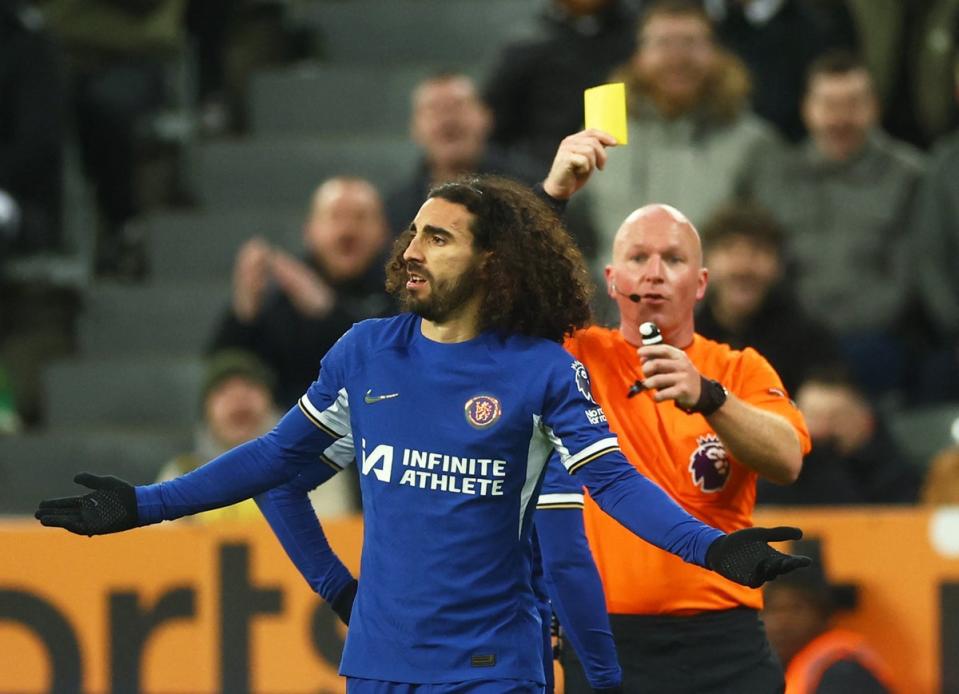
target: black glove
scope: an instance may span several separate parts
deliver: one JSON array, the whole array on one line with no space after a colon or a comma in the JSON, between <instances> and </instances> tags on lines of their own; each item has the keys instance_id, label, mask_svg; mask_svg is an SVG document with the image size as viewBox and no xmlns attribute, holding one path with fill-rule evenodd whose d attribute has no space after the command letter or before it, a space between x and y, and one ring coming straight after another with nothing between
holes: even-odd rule
<instances>
[{"instance_id":1,"label":"black glove","mask_svg":"<svg viewBox=\"0 0 959 694\"><path fill-rule=\"evenodd\" d=\"M710 569L731 580L744 585L755 588L780 575L812 564L809 557L784 554L769 546L767 542L797 540L802 537L802 531L798 528L789 527L763 528L755 527L733 532L714 541L707 551L706 566Z\"/></svg>"},{"instance_id":2,"label":"black glove","mask_svg":"<svg viewBox=\"0 0 959 694\"><path fill-rule=\"evenodd\" d=\"M333 600L329 603L331 608L338 616L344 624L348 626L358 586L358 582L354 579L347 586L342 589Z\"/></svg>"},{"instance_id":3,"label":"black glove","mask_svg":"<svg viewBox=\"0 0 959 694\"><path fill-rule=\"evenodd\" d=\"M43 500L34 515L44 526L61 527L71 532L88 536L118 532L136 527L138 523L136 496L133 485L113 476L99 476L88 473L79 473L73 481L96 491L86 495Z\"/></svg>"}]
</instances>

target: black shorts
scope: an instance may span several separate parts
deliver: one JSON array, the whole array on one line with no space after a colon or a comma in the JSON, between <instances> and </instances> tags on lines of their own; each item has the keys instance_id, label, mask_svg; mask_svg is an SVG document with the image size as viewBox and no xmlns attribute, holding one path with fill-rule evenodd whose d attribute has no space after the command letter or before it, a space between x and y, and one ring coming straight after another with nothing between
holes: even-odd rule
<instances>
[{"instance_id":1,"label":"black shorts","mask_svg":"<svg viewBox=\"0 0 959 694\"><path fill-rule=\"evenodd\" d=\"M686 616L610 615L610 621L624 675L624 693L629 694L780 694L785 690L783 670L766 637L764 626L756 610L744 608ZM570 643L564 642L562 652L567 694L587 694L591 691Z\"/></svg>"}]
</instances>

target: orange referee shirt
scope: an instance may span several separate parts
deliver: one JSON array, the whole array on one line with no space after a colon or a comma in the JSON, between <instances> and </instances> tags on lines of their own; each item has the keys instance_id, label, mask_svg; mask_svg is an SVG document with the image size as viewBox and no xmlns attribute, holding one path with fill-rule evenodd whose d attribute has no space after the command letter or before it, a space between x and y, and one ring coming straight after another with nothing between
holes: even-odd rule
<instances>
[{"instance_id":1,"label":"orange referee shirt","mask_svg":"<svg viewBox=\"0 0 959 694\"><path fill-rule=\"evenodd\" d=\"M590 372L593 398L603 407L611 429L617 434L622 452L639 471L657 483L693 516L727 532L752 526L756 473L731 458L703 415L686 415L671 401L656 403L648 391L627 399L628 388L642 375L636 349L616 330L593 327L575 333L564 345ZM588 539L605 588L608 611L615 614L662 614L685 615L744 606L758 609L762 607L761 591L736 584L715 573L691 564L636 537L587 498L584 513ZM769 363L752 348L739 351L697 335L685 352L700 373L723 384L730 393L755 406L785 416L797 430L804 455L810 450L810 440L802 415L786 395L780 379Z\"/></svg>"}]
</instances>

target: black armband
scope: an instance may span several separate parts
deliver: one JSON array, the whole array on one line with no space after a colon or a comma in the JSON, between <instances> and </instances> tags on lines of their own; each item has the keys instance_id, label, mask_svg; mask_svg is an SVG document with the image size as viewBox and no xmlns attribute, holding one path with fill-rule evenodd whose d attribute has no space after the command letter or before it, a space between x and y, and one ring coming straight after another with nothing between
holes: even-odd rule
<instances>
[{"instance_id":1,"label":"black armband","mask_svg":"<svg viewBox=\"0 0 959 694\"><path fill-rule=\"evenodd\" d=\"M727 400L727 391L718 381L706 378L701 375L701 390L699 398L693 406L689 407L683 407L677 404L677 407L687 414L699 413L705 416L709 416L718 410Z\"/></svg>"}]
</instances>

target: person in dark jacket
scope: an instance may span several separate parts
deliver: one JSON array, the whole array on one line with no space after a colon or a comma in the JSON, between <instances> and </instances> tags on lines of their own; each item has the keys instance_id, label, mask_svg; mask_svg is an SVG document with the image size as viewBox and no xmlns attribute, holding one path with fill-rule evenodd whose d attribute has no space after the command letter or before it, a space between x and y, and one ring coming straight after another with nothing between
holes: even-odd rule
<instances>
[{"instance_id":1,"label":"person in dark jacket","mask_svg":"<svg viewBox=\"0 0 959 694\"><path fill-rule=\"evenodd\" d=\"M521 150L531 156L547 171L554 156L557 142L581 128L583 120L583 90L606 82L613 69L628 59L636 47L636 13L621 0L552 0L544 10L534 36L506 45L484 86L484 98L492 110L494 121L491 139L498 146Z\"/></svg>"},{"instance_id":2,"label":"person in dark jacket","mask_svg":"<svg viewBox=\"0 0 959 694\"><path fill-rule=\"evenodd\" d=\"M757 484L757 504L814 505L845 503L878 504L915 503L918 496L920 477L918 469L908 462L881 416L845 372L837 369L826 369L810 374L796 394L796 402L805 418L813 443L813 454L807 457L798 480L788 488Z\"/></svg>"},{"instance_id":3,"label":"person in dark jacket","mask_svg":"<svg viewBox=\"0 0 959 694\"><path fill-rule=\"evenodd\" d=\"M5 246L24 251L51 250L60 246L60 236L65 99L62 57L46 29L40 14L26 3L17 0L0 3L0 248Z\"/></svg>"},{"instance_id":4,"label":"person in dark jacket","mask_svg":"<svg viewBox=\"0 0 959 694\"><path fill-rule=\"evenodd\" d=\"M838 611L855 609L857 602L857 586L850 584L840 584L829 581L823 562L822 546L820 540L802 540L792 543L792 549L812 558L812 565L765 586L763 616L769 639L786 670L786 691L790 694L887 694L893 690L891 669L870 644L866 635L843 628L835 624L833 618Z\"/></svg>"},{"instance_id":5,"label":"person in dark jacket","mask_svg":"<svg viewBox=\"0 0 959 694\"><path fill-rule=\"evenodd\" d=\"M843 2L824 3L807 0L704 0L704 7L713 22L719 42L739 57L748 66L753 82L752 105L755 112L774 125L784 137L796 143L807 133L799 113L807 71L814 60L826 50L840 48L855 50L857 46L856 28L850 11Z\"/></svg>"},{"instance_id":6,"label":"person in dark jacket","mask_svg":"<svg viewBox=\"0 0 959 694\"><path fill-rule=\"evenodd\" d=\"M310 214L304 228L305 255L298 259L258 238L251 239L240 249L235 263L232 305L223 317L210 352L234 347L253 352L276 373L275 399L280 408L289 408L316 377L322 356L355 321L393 313L393 304L385 293L382 261L388 236L380 197L374 185L360 178L335 177L321 184L314 194Z\"/></svg>"},{"instance_id":7,"label":"person in dark jacket","mask_svg":"<svg viewBox=\"0 0 959 694\"><path fill-rule=\"evenodd\" d=\"M765 356L779 373L788 392L793 395L811 370L841 364L840 351L835 337L828 328L805 311L785 279L784 234L775 219L762 208L746 203L734 203L717 211L702 229L705 263L709 271L710 284L705 298L698 308L696 324L700 334L738 349L752 347Z\"/></svg>"},{"instance_id":8,"label":"person in dark jacket","mask_svg":"<svg viewBox=\"0 0 959 694\"><path fill-rule=\"evenodd\" d=\"M472 78L460 73L440 72L425 79L417 85L412 94L410 131L412 138L422 151L422 158L410 178L388 194L386 208L390 232L396 236L405 231L414 217L428 191L434 186L466 173L498 174L532 185L542 179L546 170L528 158L489 143L489 135L492 122L490 111L481 100Z\"/></svg>"}]
</instances>

